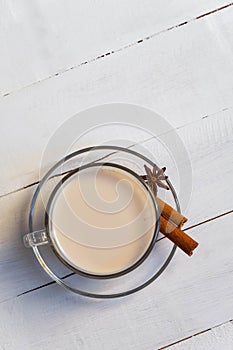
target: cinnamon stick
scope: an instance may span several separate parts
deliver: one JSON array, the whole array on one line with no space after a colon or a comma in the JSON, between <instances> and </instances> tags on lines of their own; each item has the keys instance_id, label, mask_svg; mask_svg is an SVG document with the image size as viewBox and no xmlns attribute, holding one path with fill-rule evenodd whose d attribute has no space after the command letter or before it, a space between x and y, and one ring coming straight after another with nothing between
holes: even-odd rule
<instances>
[{"instance_id":1,"label":"cinnamon stick","mask_svg":"<svg viewBox=\"0 0 233 350\"><path fill-rule=\"evenodd\" d=\"M160 216L160 231L169 239L174 243L187 254L190 256L193 254L193 250L198 246L198 243L183 231L172 223L167 220L162 216Z\"/></svg>"},{"instance_id":2,"label":"cinnamon stick","mask_svg":"<svg viewBox=\"0 0 233 350\"><path fill-rule=\"evenodd\" d=\"M184 225L185 222L187 222L187 218L173 208L168 204L157 197L156 199L162 216L166 219L170 221L180 228Z\"/></svg>"},{"instance_id":3,"label":"cinnamon stick","mask_svg":"<svg viewBox=\"0 0 233 350\"><path fill-rule=\"evenodd\" d=\"M168 204L160 199L161 198L156 197L157 202L162 216L173 223L180 228L181 228L188 219L180 213L173 208ZM145 180L147 183L147 176L145 175L141 175L141 178Z\"/></svg>"},{"instance_id":4,"label":"cinnamon stick","mask_svg":"<svg viewBox=\"0 0 233 350\"><path fill-rule=\"evenodd\" d=\"M198 243L183 231L181 229L185 222L187 222L187 218L173 208L168 204L156 196L156 198L161 215L160 216L160 232L162 233L175 244L187 254L190 256L193 254L193 250L198 246ZM148 182L147 175L142 175L143 179Z\"/></svg>"}]
</instances>

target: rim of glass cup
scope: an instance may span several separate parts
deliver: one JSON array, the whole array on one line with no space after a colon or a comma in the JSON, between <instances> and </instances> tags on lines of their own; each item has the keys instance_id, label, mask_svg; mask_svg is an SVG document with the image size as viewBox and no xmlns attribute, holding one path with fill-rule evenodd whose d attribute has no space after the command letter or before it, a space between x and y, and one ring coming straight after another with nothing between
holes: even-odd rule
<instances>
[{"instance_id":1,"label":"rim of glass cup","mask_svg":"<svg viewBox=\"0 0 233 350\"><path fill-rule=\"evenodd\" d=\"M68 283L62 278L58 277L49 267L44 260L37 246L32 247L34 253L39 263L47 274L58 284L63 287L77 294L91 298L104 299L117 298L129 295L141 290L150 284L157 279L166 268L169 264L173 257L175 253L177 247L174 243L173 246L167 258L163 264L160 268L154 275L144 282L135 287L122 292L113 293L105 294L94 293L82 290L74 287ZM101 150L111 150L124 152L129 153L135 156L140 158L152 166L156 164L147 157L142 154L131 149L119 146L111 145L102 145L100 146L93 146L81 149L77 151L71 153L64 157L53 166L43 177L37 186L33 196L30 204L29 215L29 232L33 232L33 221L35 206L37 202L38 196L43 186L57 168L72 158L85 153L90 152ZM173 196L176 206L177 211L181 213L179 201L175 190L172 184L168 178L166 182ZM70 173L78 168L71 170L70 169ZM135 173L138 177L139 175ZM156 245L154 244L152 248Z\"/></svg>"},{"instance_id":2,"label":"rim of glass cup","mask_svg":"<svg viewBox=\"0 0 233 350\"><path fill-rule=\"evenodd\" d=\"M50 195L46 209L45 216L45 225L46 233L52 244L51 246L54 252L59 259L70 269L79 274L90 278L99 279L107 279L116 278L128 273L132 271L145 261L144 260L148 257L150 253L153 248L156 241L159 233L160 223L160 215L158 205L154 196L150 188L140 176L136 173L130 169L124 166L117 164L109 162L98 162L94 163L91 163L81 166L67 174L64 178L62 178L54 188ZM100 275L92 273L90 273L74 267L62 257L56 249L56 245L54 241L51 237L50 229L49 228L51 221L49 213L53 202L57 192L61 187L69 178L83 170L96 167L101 167L103 166L110 167L122 170L127 173L131 174L135 178L137 179L146 190L150 197L153 205L156 219L153 229L153 235L149 245L146 250L140 258L136 260L133 264L121 271L113 273ZM123 245L127 245L133 241L127 243ZM140 238L134 239L136 240Z\"/></svg>"}]
</instances>

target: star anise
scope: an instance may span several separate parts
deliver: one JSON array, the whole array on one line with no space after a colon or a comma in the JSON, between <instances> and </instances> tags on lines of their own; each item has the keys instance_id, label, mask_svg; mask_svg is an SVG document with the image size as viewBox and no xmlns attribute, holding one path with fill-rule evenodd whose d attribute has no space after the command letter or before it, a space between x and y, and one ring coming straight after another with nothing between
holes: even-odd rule
<instances>
[{"instance_id":1,"label":"star anise","mask_svg":"<svg viewBox=\"0 0 233 350\"><path fill-rule=\"evenodd\" d=\"M156 198L158 190L158 186L159 187L169 190L169 187L161 181L168 179L168 176L164 175L164 173L166 171L166 167L160 168L162 169L158 168L155 164L153 167L153 170L151 170L148 166L144 165L144 166L146 173L146 179L148 184Z\"/></svg>"}]
</instances>

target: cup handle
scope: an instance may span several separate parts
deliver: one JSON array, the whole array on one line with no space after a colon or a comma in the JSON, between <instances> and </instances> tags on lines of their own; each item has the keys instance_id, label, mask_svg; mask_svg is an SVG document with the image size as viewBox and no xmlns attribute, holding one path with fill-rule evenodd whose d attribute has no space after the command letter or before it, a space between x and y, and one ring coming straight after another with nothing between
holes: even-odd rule
<instances>
[{"instance_id":1,"label":"cup handle","mask_svg":"<svg viewBox=\"0 0 233 350\"><path fill-rule=\"evenodd\" d=\"M49 242L45 229L37 231L36 231L29 233L28 233L23 236L23 240L25 247L30 248L37 246L48 244Z\"/></svg>"}]
</instances>

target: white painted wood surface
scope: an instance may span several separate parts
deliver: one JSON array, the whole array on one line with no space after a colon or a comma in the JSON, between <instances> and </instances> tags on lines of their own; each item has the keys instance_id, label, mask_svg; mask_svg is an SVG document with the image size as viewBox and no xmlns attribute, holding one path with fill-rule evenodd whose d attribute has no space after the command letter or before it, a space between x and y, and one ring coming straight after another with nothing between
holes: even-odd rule
<instances>
[{"instance_id":1,"label":"white painted wood surface","mask_svg":"<svg viewBox=\"0 0 233 350\"><path fill-rule=\"evenodd\" d=\"M183 211L189 218L188 226L194 225L215 217L226 212L232 210L232 192L228 190L233 184L232 173L233 169L233 165L231 161L233 151L232 134L233 122L229 110L211 117L196 122L195 125L188 125L179 130L179 135L185 143L185 146L189 153L193 171L192 192L190 200L186 209L184 206L186 197L182 199ZM26 189L1 198L0 201L0 210L2 214L1 225L4 229L1 233L1 261L3 266L7 265L9 260L9 256L13 255L14 257L7 269L2 271L0 278L2 289L0 293L0 300L5 300L50 281L41 271L37 264L29 264L33 256L31 251L25 249L22 243L22 233L28 232L28 206L35 186ZM155 145L152 139L143 144L159 156L159 163L163 164L162 162L164 153L159 153L157 149L152 149ZM179 189L179 177L175 178L176 172L172 171L172 179L176 188ZM222 175L222 169L229 167L225 172L225 179L219 188L219 179ZM185 175L187 162L179 165ZM43 224L43 218L38 218L38 228L42 228ZM9 215L18 219L9 221ZM15 274L15 265L20 273ZM169 173L169 164L166 159L166 165L168 165L168 175Z\"/></svg>"},{"instance_id":2,"label":"white painted wood surface","mask_svg":"<svg viewBox=\"0 0 233 350\"><path fill-rule=\"evenodd\" d=\"M43 150L51 136L61 123L80 111L95 105L112 102L118 102L131 103L145 106L154 110L166 118L175 128L231 107L232 103L232 80L233 62L231 55L233 48L232 31L231 33L233 6L198 20L192 21L186 25L160 34L149 40L101 60L95 62L42 82L0 99L0 114L4 120L4 126L1 130L1 138L7 153L2 152L0 163L2 171L2 181L0 185L0 194L6 194L25 186L38 180L38 170ZM13 127L15 120L19 120L17 127ZM94 139L88 139L86 143L93 143ZM22 151L18 153L19 145Z\"/></svg>"},{"instance_id":3,"label":"white painted wood surface","mask_svg":"<svg viewBox=\"0 0 233 350\"><path fill-rule=\"evenodd\" d=\"M201 334L198 334L186 340L182 341L178 343L171 348L174 350L181 350L185 349L190 350L204 350L208 349L217 350L221 349L228 350L232 350L233 346L233 324L231 320L225 324L221 325Z\"/></svg>"},{"instance_id":4,"label":"white painted wood surface","mask_svg":"<svg viewBox=\"0 0 233 350\"><path fill-rule=\"evenodd\" d=\"M182 0L178 4L174 1L160 0L155 2L151 0L130 0L126 1L122 0L115 1L103 0L95 1L91 0L79 1L71 0L68 5L65 0L56 1L52 0L46 3L42 0L31 1L25 0L20 1L10 0L0 2L1 24L1 51L1 60L0 73L1 77L0 90L2 95L7 94L38 81L50 78L56 74L95 60L102 55L120 50L129 45L149 36L153 35L210 11L228 4L227 0L212 0L189 2Z\"/></svg>"},{"instance_id":5,"label":"white painted wood surface","mask_svg":"<svg viewBox=\"0 0 233 350\"><path fill-rule=\"evenodd\" d=\"M25 0L19 3L15 1L0 2L0 78L1 153L0 218L0 349L130 349L143 350L167 347L171 349L233 349L232 330L233 308L232 288L233 284L232 226L233 222L232 178L233 130L232 104L233 98L233 6L227 1L166 2L158 1L124 1L48 2L40 1L30 2ZM175 127L188 152L193 172L191 199L181 196L184 213L190 218L187 226L196 226L189 231L201 244L191 260L178 251L170 266L158 280L140 293L120 300L99 302L72 295L56 285L42 286L50 281L37 264L31 252L23 247L21 237L27 230L27 216L28 206L34 187L23 188L38 180L38 169L43 150L52 134L60 124L79 111L94 105L113 101L139 104L159 112ZM142 145L155 153L160 164L166 164L178 191L181 184L173 162L153 140L147 140ZM93 133L82 140L82 146L98 143L103 134ZM148 138L142 133L136 133L131 140L138 142ZM186 174L187 164L181 160L178 167ZM167 243L163 239L158 245L162 248ZM107 57L97 57L112 51ZM149 37L141 42L137 41Z\"/></svg>"},{"instance_id":6,"label":"white painted wood surface","mask_svg":"<svg viewBox=\"0 0 233 350\"><path fill-rule=\"evenodd\" d=\"M68 293L56 284L7 301L0 304L0 311L3 316L0 321L1 341L9 349L23 348L28 349L51 349L56 343L56 348L61 349L67 348L75 349L77 345L82 349L137 349L157 349L223 322L230 319L232 315L233 301L232 286L233 288L232 269L233 264L232 249L233 240L231 228L233 214L201 226L197 229L190 230L193 236L200 241L201 247L192 259L188 259L181 251L177 252L172 264L157 281L139 293L127 298L110 301L100 301L90 300ZM14 329L14 337L9 335Z\"/></svg>"}]
</instances>

